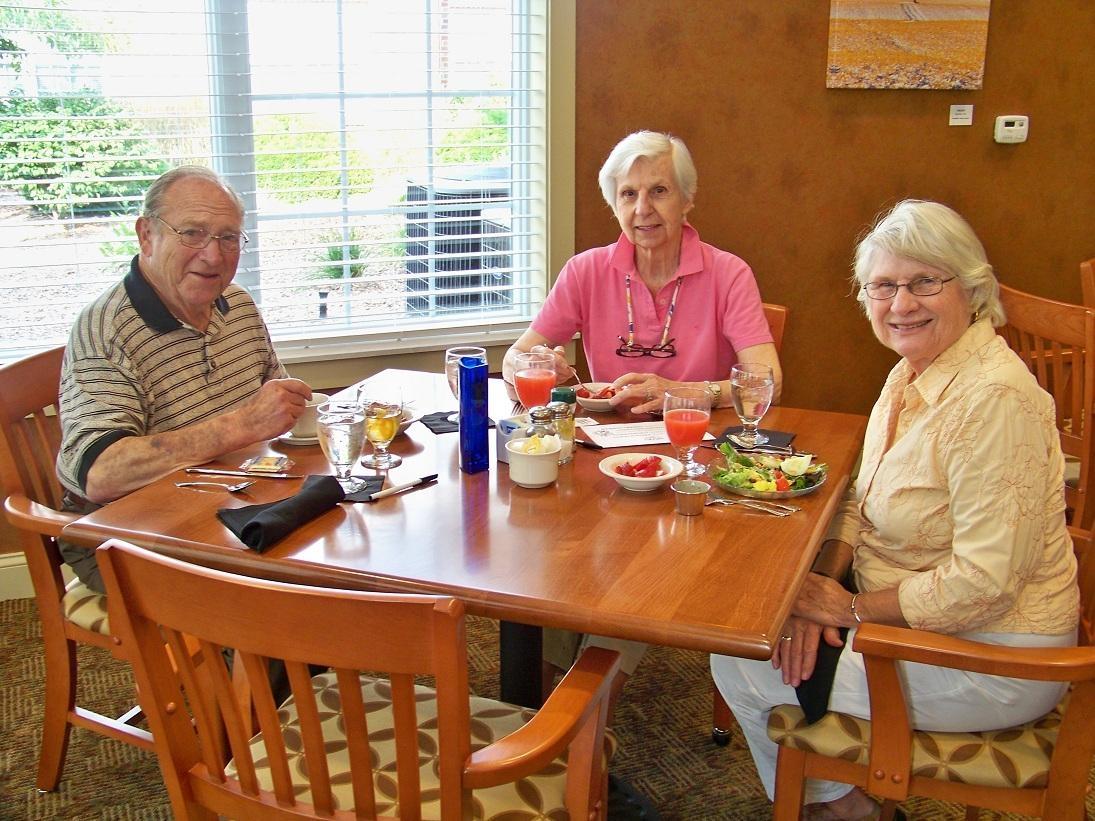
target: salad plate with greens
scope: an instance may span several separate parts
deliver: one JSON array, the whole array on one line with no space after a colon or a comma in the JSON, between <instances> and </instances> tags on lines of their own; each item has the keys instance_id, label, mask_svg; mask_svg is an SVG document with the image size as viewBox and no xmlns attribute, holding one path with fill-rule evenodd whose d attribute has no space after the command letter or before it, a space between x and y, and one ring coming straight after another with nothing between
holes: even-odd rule
<instances>
[{"instance_id":1,"label":"salad plate with greens","mask_svg":"<svg viewBox=\"0 0 1095 821\"><path fill-rule=\"evenodd\" d=\"M708 472L716 489L743 496L762 499L782 499L791 498L812 492L824 484L827 474L827 465L815 461L811 454L803 454L788 456L760 453L747 454L737 451L729 442L722 442L717 448L722 457L709 465Z\"/></svg>"}]
</instances>

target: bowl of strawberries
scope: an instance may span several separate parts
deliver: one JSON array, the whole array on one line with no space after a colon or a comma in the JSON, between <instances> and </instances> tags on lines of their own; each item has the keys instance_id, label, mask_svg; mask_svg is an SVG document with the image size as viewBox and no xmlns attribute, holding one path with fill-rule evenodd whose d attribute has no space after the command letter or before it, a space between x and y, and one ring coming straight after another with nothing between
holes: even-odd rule
<instances>
[{"instance_id":1,"label":"bowl of strawberries","mask_svg":"<svg viewBox=\"0 0 1095 821\"><path fill-rule=\"evenodd\" d=\"M623 489L635 492L647 492L659 490L682 473L683 465L678 460L657 453L618 453L602 459L599 465L600 472L615 480Z\"/></svg>"},{"instance_id":2,"label":"bowl of strawberries","mask_svg":"<svg viewBox=\"0 0 1095 821\"><path fill-rule=\"evenodd\" d=\"M577 401L586 411L601 412L611 411L613 408L609 401L617 392L610 383L598 382L581 384L575 391Z\"/></svg>"}]
</instances>

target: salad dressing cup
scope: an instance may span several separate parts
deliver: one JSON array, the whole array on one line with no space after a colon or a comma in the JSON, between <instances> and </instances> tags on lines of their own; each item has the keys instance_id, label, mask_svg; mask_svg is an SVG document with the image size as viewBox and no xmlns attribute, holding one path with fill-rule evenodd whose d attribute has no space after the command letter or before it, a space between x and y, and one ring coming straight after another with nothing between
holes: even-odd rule
<instances>
[{"instance_id":1,"label":"salad dressing cup","mask_svg":"<svg viewBox=\"0 0 1095 821\"><path fill-rule=\"evenodd\" d=\"M682 479L671 485L671 489L674 494L676 510L679 515L694 516L702 514L707 500L707 495L711 489L711 485L702 481L691 479Z\"/></svg>"}]
</instances>

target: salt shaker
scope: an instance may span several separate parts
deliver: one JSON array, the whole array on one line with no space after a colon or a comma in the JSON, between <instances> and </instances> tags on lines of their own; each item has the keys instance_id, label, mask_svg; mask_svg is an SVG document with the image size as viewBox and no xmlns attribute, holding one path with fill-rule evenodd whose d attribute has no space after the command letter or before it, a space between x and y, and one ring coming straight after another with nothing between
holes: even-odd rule
<instances>
[{"instance_id":1,"label":"salt shaker","mask_svg":"<svg viewBox=\"0 0 1095 821\"><path fill-rule=\"evenodd\" d=\"M538 436L542 437L550 435L557 435L558 431L553 422L553 413L549 406L535 406L529 409L530 424L526 427L525 434L526 439L534 436Z\"/></svg>"}]
</instances>

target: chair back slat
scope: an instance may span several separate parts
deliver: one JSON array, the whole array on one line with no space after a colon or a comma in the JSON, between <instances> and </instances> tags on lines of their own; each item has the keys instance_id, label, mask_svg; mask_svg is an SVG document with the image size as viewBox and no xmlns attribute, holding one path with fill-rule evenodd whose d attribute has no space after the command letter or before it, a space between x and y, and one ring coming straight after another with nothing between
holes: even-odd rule
<instances>
[{"instance_id":1,"label":"chair back slat","mask_svg":"<svg viewBox=\"0 0 1095 821\"><path fill-rule=\"evenodd\" d=\"M340 695L348 751L352 772L367 772L372 765L370 755L368 722L358 677L355 671L339 668L336 672L336 680ZM353 784L354 805L359 815L366 818L376 817L375 787L372 779L356 779Z\"/></svg>"},{"instance_id":2,"label":"chair back slat","mask_svg":"<svg viewBox=\"0 0 1095 821\"><path fill-rule=\"evenodd\" d=\"M296 661L286 660L286 668L297 712L298 728L305 757L308 763L307 774L312 803L316 811L322 814L331 814L334 809L329 770L319 709L314 699L307 665Z\"/></svg>"},{"instance_id":3,"label":"chair back slat","mask_svg":"<svg viewBox=\"0 0 1095 821\"><path fill-rule=\"evenodd\" d=\"M267 660L252 653L236 650L235 663L244 665L253 700L253 706L259 729L263 736L267 762L270 770L274 793L278 800L287 805L292 803L294 793L290 767L277 705L267 675ZM238 744L233 740L231 754L237 772L246 793L250 795L259 795L254 766L254 760L247 740L241 738Z\"/></svg>"},{"instance_id":4,"label":"chair back slat","mask_svg":"<svg viewBox=\"0 0 1095 821\"><path fill-rule=\"evenodd\" d=\"M0 484L8 494L19 493L34 501L56 510L60 509L62 492L55 473L55 462L60 442L60 430L57 407L63 349L58 347L0 367Z\"/></svg>"},{"instance_id":5,"label":"chair back slat","mask_svg":"<svg viewBox=\"0 0 1095 821\"><path fill-rule=\"evenodd\" d=\"M1077 574L1081 600L1080 629L1080 643L1084 645L1095 646L1095 552L1093 534L1089 531L1084 531L1077 528L1069 528L1077 560Z\"/></svg>"},{"instance_id":6,"label":"chair back slat","mask_svg":"<svg viewBox=\"0 0 1095 821\"><path fill-rule=\"evenodd\" d=\"M1001 335L1026 364L1039 383L1053 398L1062 451L1080 462L1079 481L1066 485L1066 503L1071 513L1071 524L1089 531L1095 518L1095 504L1091 500L1091 473L1095 458L1095 430L1090 422L1095 403L1095 310L1032 295L1001 285L1000 296L1007 318L1007 324L1000 329Z\"/></svg>"},{"instance_id":7,"label":"chair back slat","mask_svg":"<svg viewBox=\"0 0 1095 821\"><path fill-rule=\"evenodd\" d=\"M462 604L448 597L380 594L310 588L242 578L112 543L98 554L108 588L112 622L124 644L137 643L134 667L170 794L200 796L203 806L225 816L293 812L340 817L348 808L335 806L324 726L332 721L332 700L315 694L308 663L330 667L339 693L338 717L345 732L358 817L375 817L375 796L366 709L361 693L361 671L390 676L400 819L412 819L421 816L420 757L414 676L435 675L439 710L444 703L448 715L439 714L441 791L458 797L445 817L459 817L462 770L471 748ZM266 760L252 761L246 718L234 693L221 647L233 647L253 686L255 715L266 746ZM283 732L266 673L268 660L284 661L298 723ZM185 639L198 640L202 651L196 660L185 655L174 673L162 637L181 648ZM226 765L217 738L227 735L232 762ZM215 706L202 693L211 685L215 691ZM308 792L300 791L299 774L306 773ZM316 624L338 625L317 633ZM264 788L259 766L270 776ZM456 668L464 670L463 676L449 675ZM177 719L188 712L196 721ZM294 791L290 773L299 777Z\"/></svg>"}]
</instances>

